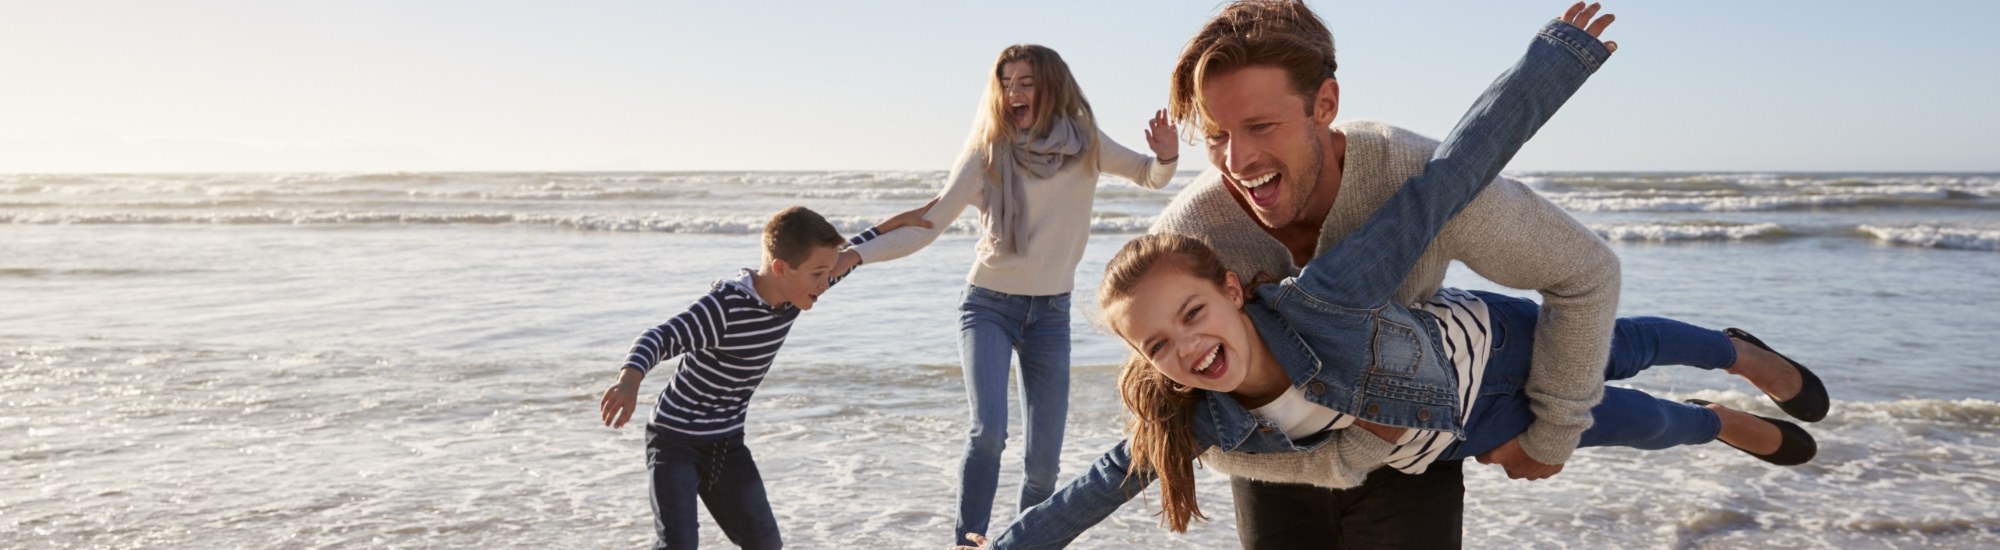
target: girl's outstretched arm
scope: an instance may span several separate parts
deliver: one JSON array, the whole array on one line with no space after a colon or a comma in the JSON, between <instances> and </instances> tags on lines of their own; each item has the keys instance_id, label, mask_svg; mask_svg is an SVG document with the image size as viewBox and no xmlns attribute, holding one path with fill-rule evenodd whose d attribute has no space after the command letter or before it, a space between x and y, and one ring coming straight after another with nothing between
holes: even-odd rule
<instances>
[{"instance_id":1,"label":"girl's outstretched arm","mask_svg":"<svg viewBox=\"0 0 2000 550\"><path fill-rule=\"evenodd\" d=\"M1300 289L1320 300L1344 307L1373 308L1386 303L1447 221L1475 197L1535 132L1573 95L1610 54L1610 47L1594 35L1604 27L1594 23L1588 31L1560 19L1549 22L1538 32L1523 57L1499 76L1478 98L1436 150L1421 175L1413 177L1351 235L1307 264L1297 280Z\"/></svg>"},{"instance_id":2,"label":"girl's outstretched arm","mask_svg":"<svg viewBox=\"0 0 2000 550\"><path fill-rule=\"evenodd\" d=\"M1097 461L1090 470L1072 480L1047 500L1023 512L1002 532L992 538L985 548L1002 549L1028 549L1061 548L1088 529L1107 518L1126 502L1144 490L1152 482L1152 474L1145 472L1128 475L1132 459L1127 441L1121 441Z\"/></svg>"}]
</instances>

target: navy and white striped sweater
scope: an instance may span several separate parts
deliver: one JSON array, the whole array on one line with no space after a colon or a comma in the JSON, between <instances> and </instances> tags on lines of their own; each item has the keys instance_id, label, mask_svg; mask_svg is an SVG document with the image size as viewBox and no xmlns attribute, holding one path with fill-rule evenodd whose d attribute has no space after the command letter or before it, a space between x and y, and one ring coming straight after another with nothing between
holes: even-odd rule
<instances>
[{"instance_id":1,"label":"navy and white striped sweater","mask_svg":"<svg viewBox=\"0 0 2000 550\"><path fill-rule=\"evenodd\" d=\"M652 425L693 438L708 439L724 437L742 432L749 400L765 376L801 310L789 304L774 307L758 296L751 282L752 270L744 269L737 277L717 281L710 292L695 301L686 311L641 335L635 342L624 367L648 372L664 359L681 356L679 368L656 402ZM849 246L869 241L880 234L872 227L849 240ZM835 284L845 276L845 272L832 278Z\"/></svg>"}]
</instances>

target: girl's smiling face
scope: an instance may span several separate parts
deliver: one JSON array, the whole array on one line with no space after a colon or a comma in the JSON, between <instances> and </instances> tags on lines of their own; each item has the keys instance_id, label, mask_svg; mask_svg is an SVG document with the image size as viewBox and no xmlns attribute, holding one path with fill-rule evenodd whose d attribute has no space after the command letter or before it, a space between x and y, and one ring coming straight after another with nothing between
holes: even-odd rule
<instances>
[{"instance_id":1,"label":"girl's smiling face","mask_svg":"<svg viewBox=\"0 0 2000 550\"><path fill-rule=\"evenodd\" d=\"M1244 292L1235 274L1229 273L1223 286L1193 275L1171 262L1162 262L1142 277L1127 296L1108 304L1105 313L1113 330L1156 369L1176 383L1199 389L1227 393L1240 390L1251 373L1268 367L1269 357L1243 309Z\"/></svg>"}]
</instances>

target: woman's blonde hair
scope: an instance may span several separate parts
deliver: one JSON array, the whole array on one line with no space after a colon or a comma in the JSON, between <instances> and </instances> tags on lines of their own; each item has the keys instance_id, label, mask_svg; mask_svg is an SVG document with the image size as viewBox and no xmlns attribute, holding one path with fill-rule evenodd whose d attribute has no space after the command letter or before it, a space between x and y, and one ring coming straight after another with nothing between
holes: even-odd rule
<instances>
[{"instance_id":1,"label":"woman's blonde hair","mask_svg":"<svg viewBox=\"0 0 2000 550\"><path fill-rule=\"evenodd\" d=\"M1147 471L1156 474L1160 486L1162 523L1173 532L1184 532L1193 519L1206 519L1199 509L1194 488L1192 463L1200 451L1193 436L1194 405L1206 395L1172 381L1151 365L1147 358L1135 352L1126 359L1119 380L1120 395L1129 414L1126 427L1133 464L1127 476ZM1159 268L1177 269L1221 287L1227 284L1228 271L1214 251L1198 239L1174 234L1155 234L1139 237L1125 244L1107 264L1104 282L1099 286L1098 308L1107 314L1106 325L1118 325L1111 317L1114 303L1129 298L1140 281Z\"/></svg>"},{"instance_id":2,"label":"woman's blonde hair","mask_svg":"<svg viewBox=\"0 0 2000 550\"><path fill-rule=\"evenodd\" d=\"M1032 107L1035 123L1026 131L1028 136L1042 136L1048 133L1057 117L1067 117L1089 141L1083 153L1084 165L1096 168L1098 158L1097 130L1093 110L1067 65L1058 53L1048 47L1032 44L1018 44L1004 48L991 67L987 86L968 146L982 151L989 174L996 174L994 148L1010 146L1024 132L1014 126L1008 114L1008 103L1001 82L1001 72L1006 64L1022 60L1029 64L1036 92Z\"/></svg>"}]
</instances>

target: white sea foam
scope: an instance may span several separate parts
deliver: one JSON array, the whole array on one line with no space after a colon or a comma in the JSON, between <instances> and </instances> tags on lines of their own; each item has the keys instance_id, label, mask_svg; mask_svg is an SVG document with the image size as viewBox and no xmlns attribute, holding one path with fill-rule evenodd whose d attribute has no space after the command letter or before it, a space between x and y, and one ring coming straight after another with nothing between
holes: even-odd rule
<instances>
[{"instance_id":1,"label":"white sea foam","mask_svg":"<svg viewBox=\"0 0 2000 550\"><path fill-rule=\"evenodd\" d=\"M1608 240L1615 241L1688 241L1711 240L1742 240L1775 237L1785 235L1786 231L1783 226L1771 223L1740 224L1716 222L1694 222L1690 223L1659 223L1591 225L1591 229Z\"/></svg>"},{"instance_id":2,"label":"white sea foam","mask_svg":"<svg viewBox=\"0 0 2000 550\"><path fill-rule=\"evenodd\" d=\"M2000 251L2000 230L1931 226L1885 227L1863 225L1857 229L1879 241L1892 244L1947 249L1981 251Z\"/></svg>"},{"instance_id":3,"label":"white sea foam","mask_svg":"<svg viewBox=\"0 0 2000 550\"><path fill-rule=\"evenodd\" d=\"M1628 196L1612 197L1551 195L1550 199L1567 209L1580 212L1720 212L1765 211L1820 207L1853 206L1870 201L1872 197L1851 195L1843 196L1815 195L1729 196L1704 195L1694 196Z\"/></svg>"}]
</instances>

